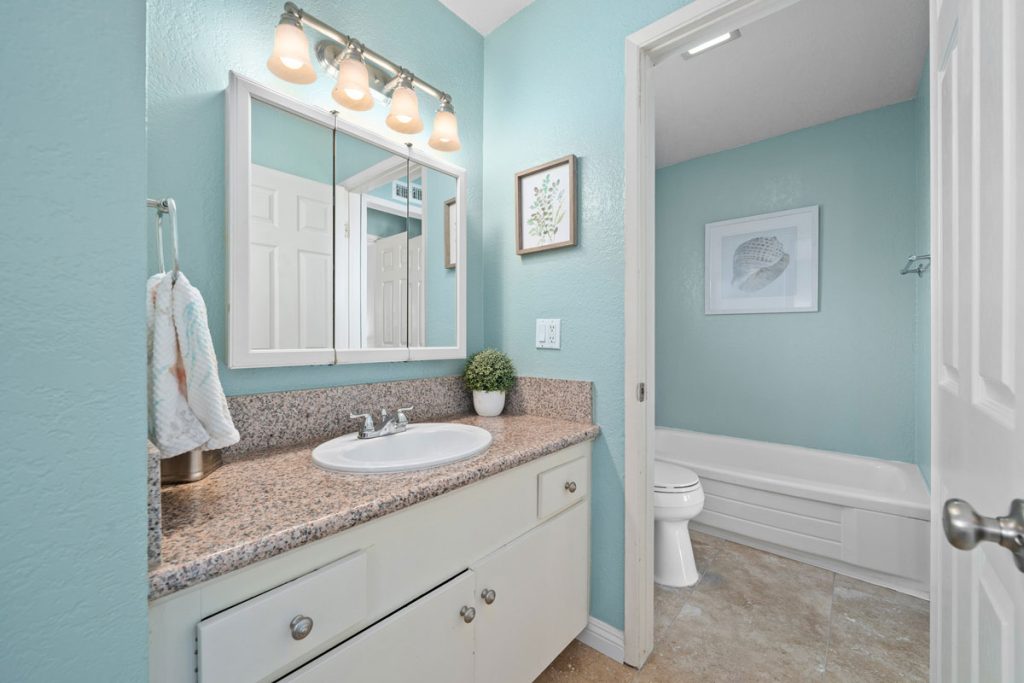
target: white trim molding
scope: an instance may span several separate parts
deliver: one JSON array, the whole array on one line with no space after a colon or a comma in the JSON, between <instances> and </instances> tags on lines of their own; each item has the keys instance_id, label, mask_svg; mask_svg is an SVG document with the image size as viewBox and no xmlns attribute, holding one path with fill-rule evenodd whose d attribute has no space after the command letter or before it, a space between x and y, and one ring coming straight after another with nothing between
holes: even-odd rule
<instances>
[{"instance_id":1,"label":"white trim molding","mask_svg":"<svg viewBox=\"0 0 1024 683\"><path fill-rule=\"evenodd\" d=\"M576 637L580 642L596 650L602 654L620 663L624 663L624 634L622 630L617 629L606 623L590 615L586 628Z\"/></svg>"},{"instance_id":2,"label":"white trim molding","mask_svg":"<svg viewBox=\"0 0 1024 683\"><path fill-rule=\"evenodd\" d=\"M625 506L625 627L623 637L624 663L640 669L654 647L653 534L653 471L655 374L654 361L654 191L655 169L653 67L662 61L712 37L740 28L797 2L799 0L696 0L628 36L625 41L625 220L624 243L625 267L625 360L625 461L624 484Z\"/></svg>"}]
</instances>

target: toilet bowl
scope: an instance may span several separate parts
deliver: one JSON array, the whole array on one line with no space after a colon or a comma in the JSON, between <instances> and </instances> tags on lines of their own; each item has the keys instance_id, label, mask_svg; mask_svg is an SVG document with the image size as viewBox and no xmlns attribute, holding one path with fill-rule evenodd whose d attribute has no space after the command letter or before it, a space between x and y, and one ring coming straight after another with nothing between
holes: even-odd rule
<instances>
[{"instance_id":1,"label":"toilet bowl","mask_svg":"<svg viewBox=\"0 0 1024 683\"><path fill-rule=\"evenodd\" d=\"M688 528L689 523L703 508L705 497L698 476L690 469L667 461L655 459L654 472L655 563L654 572L655 583L672 587L692 586L699 579Z\"/></svg>"}]
</instances>

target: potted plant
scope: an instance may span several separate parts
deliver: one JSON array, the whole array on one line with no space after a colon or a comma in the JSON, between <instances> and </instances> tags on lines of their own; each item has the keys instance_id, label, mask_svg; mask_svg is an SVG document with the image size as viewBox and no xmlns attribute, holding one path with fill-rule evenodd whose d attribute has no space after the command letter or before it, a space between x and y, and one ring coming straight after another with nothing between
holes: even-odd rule
<instances>
[{"instance_id":1,"label":"potted plant","mask_svg":"<svg viewBox=\"0 0 1024 683\"><path fill-rule=\"evenodd\" d=\"M486 349L473 355L468 361L464 375L465 384L473 393L474 408L480 416L498 416L504 408L506 393L514 385L516 376L514 365L507 355L495 349Z\"/></svg>"}]
</instances>

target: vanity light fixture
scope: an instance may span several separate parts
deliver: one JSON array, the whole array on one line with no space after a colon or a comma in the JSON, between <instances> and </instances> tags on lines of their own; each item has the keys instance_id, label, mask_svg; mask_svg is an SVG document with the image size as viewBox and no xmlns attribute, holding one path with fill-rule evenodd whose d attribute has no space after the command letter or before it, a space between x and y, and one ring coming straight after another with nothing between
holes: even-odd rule
<instances>
[{"instance_id":1,"label":"vanity light fixture","mask_svg":"<svg viewBox=\"0 0 1024 683\"><path fill-rule=\"evenodd\" d=\"M404 71L395 79L394 88L391 96L392 100L390 112L386 119L386 125L399 133L410 134L421 132L424 126L419 110L418 98L412 87L414 81L411 75Z\"/></svg>"},{"instance_id":2,"label":"vanity light fixture","mask_svg":"<svg viewBox=\"0 0 1024 683\"><path fill-rule=\"evenodd\" d=\"M362 46L353 41L353 45L345 49L338 64L338 81L331 94L334 100L347 108L358 111L365 111L371 109L374 103L370 92L369 73L364 61L362 53Z\"/></svg>"},{"instance_id":3,"label":"vanity light fixture","mask_svg":"<svg viewBox=\"0 0 1024 683\"><path fill-rule=\"evenodd\" d=\"M725 33L700 43L684 51L682 55L684 59L688 59L698 55L718 46L725 44L741 37L740 29L736 29L728 33Z\"/></svg>"},{"instance_id":4,"label":"vanity light fixture","mask_svg":"<svg viewBox=\"0 0 1024 683\"><path fill-rule=\"evenodd\" d=\"M428 142L430 146L441 151L458 151L461 147L458 132L457 121L451 99L442 99L439 109L435 115L432 133Z\"/></svg>"},{"instance_id":5,"label":"vanity light fixture","mask_svg":"<svg viewBox=\"0 0 1024 683\"><path fill-rule=\"evenodd\" d=\"M273 52L267 63L271 72L282 79L293 83L306 84L314 82L317 76L310 59L310 46L303 29L309 28L324 37L314 46L317 60L326 73L337 76L337 82L332 91L332 98L347 109L366 111L374 107L373 90L392 100L386 124L395 131L406 134L414 134L423 130L424 126L419 110L417 91L427 94L440 102L428 144L439 151L454 151L460 149L456 119L450 95L415 77L407 70L306 12L292 2L287 2L276 29Z\"/></svg>"},{"instance_id":6,"label":"vanity light fixture","mask_svg":"<svg viewBox=\"0 0 1024 683\"><path fill-rule=\"evenodd\" d=\"M281 17L275 32L274 48L267 65L271 72L286 81L301 84L308 84L316 81L316 74L310 62L309 53L309 42L302 28L299 18L286 11Z\"/></svg>"}]
</instances>

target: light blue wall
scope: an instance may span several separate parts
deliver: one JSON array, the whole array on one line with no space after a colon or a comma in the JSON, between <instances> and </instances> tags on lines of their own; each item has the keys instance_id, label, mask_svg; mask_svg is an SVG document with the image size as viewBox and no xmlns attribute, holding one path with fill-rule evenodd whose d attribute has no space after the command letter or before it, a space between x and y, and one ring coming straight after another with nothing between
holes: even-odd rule
<instances>
[{"instance_id":1,"label":"light blue wall","mask_svg":"<svg viewBox=\"0 0 1024 683\"><path fill-rule=\"evenodd\" d=\"M624 623L624 514L623 487L624 449L623 246L624 196L624 39L629 34L686 3L678 0L649 0L639 3L584 0L537 0L493 32L485 39L484 254L486 305L484 312L487 345L508 351L521 374L591 380L595 386L595 420L603 429L594 447L592 515L591 614L619 629ZM518 257L514 250L513 173L570 153L579 155L578 203L579 243L577 247ZM539 317L562 318L562 348L558 351L534 349L534 320Z\"/></svg>"},{"instance_id":2,"label":"light blue wall","mask_svg":"<svg viewBox=\"0 0 1024 683\"><path fill-rule=\"evenodd\" d=\"M916 423L915 460L929 486L931 481L930 338L931 279L937 275L932 271L916 281L916 302L915 403ZM928 77L928 61L923 68L914 109L916 136L915 142L916 176L918 182L915 195L917 202L917 229L915 235L915 253L920 254L930 253L930 138L929 133L930 91Z\"/></svg>"},{"instance_id":3,"label":"light blue wall","mask_svg":"<svg viewBox=\"0 0 1024 683\"><path fill-rule=\"evenodd\" d=\"M454 346L457 342L456 334L457 312L457 286L456 269L445 269L444 238L444 202L456 196L456 178L431 169L424 169L426 184L426 193L423 209L427 227L424 246L426 291L426 345L431 346Z\"/></svg>"},{"instance_id":4,"label":"light blue wall","mask_svg":"<svg viewBox=\"0 0 1024 683\"><path fill-rule=\"evenodd\" d=\"M332 130L268 104L256 101L251 107L251 163L329 185L333 182Z\"/></svg>"},{"instance_id":5,"label":"light blue wall","mask_svg":"<svg viewBox=\"0 0 1024 683\"><path fill-rule=\"evenodd\" d=\"M5 346L0 358L0 439L4 472L0 481L0 680L48 683L56 681L144 681L147 676L145 306L143 288L145 276L145 5L133 0L116 0L100 4L42 1L23 8L0 44L3 102L0 175L0 288L5 294L0 334ZM72 51L46 49L43 44L73 46Z\"/></svg>"},{"instance_id":6,"label":"light blue wall","mask_svg":"<svg viewBox=\"0 0 1024 683\"><path fill-rule=\"evenodd\" d=\"M225 345L224 110L229 68L291 96L330 109L337 108L329 93L334 84L325 76L309 87L290 84L274 77L265 66L283 3L278 0L227 0L212 5L200 0L149 0L147 113L148 117L148 190L151 195L176 197L179 210L182 269L206 298L214 342L221 361L221 379L228 395L442 375L461 372L463 361L453 361L227 370ZM471 351L483 345L483 271L481 265L483 38L434 0L308 0L302 8L412 69L430 83L442 84L452 95L458 112L463 150L445 157L468 170L469 259L468 282L468 344ZM425 149L431 116L429 99L421 96L421 109L428 126L414 141ZM377 125L385 112L380 108L354 115L369 125Z\"/></svg>"},{"instance_id":7,"label":"light blue wall","mask_svg":"<svg viewBox=\"0 0 1024 683\"><path fill-rule=\"evenodd\" d=\"M915 102L909 101L668 167L657 171L656 342L657 385L656 420L657 425L911 462L915 456L915 327L916 283L896 272L914 248L918 223ZM819 313L704 315L705 223L816 204L820 205Z\"/></svg>"}]
</instances>

